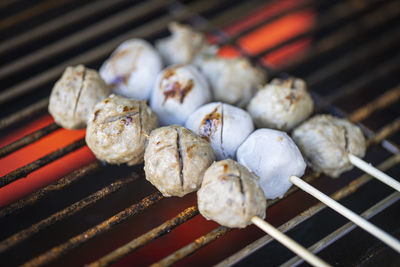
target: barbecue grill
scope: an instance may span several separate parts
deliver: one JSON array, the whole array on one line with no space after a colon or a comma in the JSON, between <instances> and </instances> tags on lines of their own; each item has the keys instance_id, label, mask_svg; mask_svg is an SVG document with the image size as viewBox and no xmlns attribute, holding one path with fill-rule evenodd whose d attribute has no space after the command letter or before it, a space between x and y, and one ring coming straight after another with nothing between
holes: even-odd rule
<instances>
[{"instance_id":1,"label":"barbecue grill","mask_svg":"<svg viewBox=\"0 0 400 267\"><path fill-rule=\"evenodd\" d=\"M398 180L400 176L400 88L399 84L400 56L398 49L400 38L400 1L333 1L293 0L276 1L238 0L230 1L170 0L162 1L94 0L82 2L74 0L44 1L9 0L0 2L0 79L1 83L0 154L0 261L2 266L26 265L33 266L46 264L68 266L90 264L101 266L113 263L117 266L132 265L212 265L278 265L291 266L306 263L253 225L241 230L227 228L206 220L198 213L195 193L181 198L165 198L144 179L143 167L109 166L97 161L85 145L83 131L67 131L55 125L47 112L48 99L52 86L66 66L82 63L96 70L120 42L133 37L144 38L152 42L169 34L166 28L169 21L181 21L207 33L210 40L221 46L220 56L244 55L265 69L271 78L288 73L305 79L316 103L316 113L328 113L347 118L359 125L368 139L367 160ZM283 199L269 200L266 220L332 265L399 266L400 256L381 242L310 196L292 186ZM351 170L336 180L308 170L303 178L395 237L400 238L400 194L358 170Z\"/></svg>"}]
</instances>

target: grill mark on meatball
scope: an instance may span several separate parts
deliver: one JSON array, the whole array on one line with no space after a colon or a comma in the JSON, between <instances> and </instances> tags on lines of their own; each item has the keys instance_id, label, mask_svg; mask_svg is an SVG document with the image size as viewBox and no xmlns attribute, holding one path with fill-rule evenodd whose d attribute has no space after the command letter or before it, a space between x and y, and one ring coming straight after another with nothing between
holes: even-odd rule
<instances>
[{"instance_id":1,"label":"grill mark on meatball","mask_svg":"<svg viewBox=\"0 0 400 267\"><path fill-rule=\"evenodd\" d=\"M75 103L73 113L73 117L75 117L76 112L80 98L82 90L83 90L84 82L86 78L86 68L84 68L81 81L81 85L79 89L77 97Z\"/></svg>"},{"instance_id":2,"label":"grill mark on meatball","mask_svg":"<svg viewBox=\"0 0 400 267\"><path fill-rule=\"evenodd\" d=\"M182 150L181 139L181 135L178 129L175 128L176 133L177 135L176 142L177 150L179 165L179 171L181 186L183 192L184 190L184 182L183 167L183 163L182 154L183 156Z\"/></svg>"},{"instance_id":3,"label":"grill mark on meatball","mask_svg":"<svg viewBox=\"0 0 400 267\"><path fill-rule=\"evenodd\" d=\"M104 123L108 123L116 121L121 119L125 119L125 118L134 116L138 114L138 112L128 112L130 113L121 114L113 116L107 117L104 121Z\"/></svg>"},{"instance_id":4,"label":"grill mark on meatball","mask_svg":"<svg viewBox=\"0 0 400 267\"><path fill-rule=\"evenodd\" d=\"M111 82L112 85L118 85L122 83L125 85L127 85L132 72L136 70L136 65L133 65L126 73L119 75L116 76ZM126 55L126 54L130 52L129 49L124 49L119 51L113 56L112 57L110 61L111 67L114 73L118 73L115 62ZM135 51L134 60L131 61L136 63L138 58L141 53L142 47L138 47Z\"/></svg>"},{"instance_id":5,"label":"grill mark on meatball","mask_svg":"<svg viewBox=\"0 0 400 267\"><path fill-rule=\"evenodd\" d=\"M226 157L225 152L223 146L223 137L224 121L224 106L225 105L221 104L221 126L220 143L220 148L224 157Z\"/></svg>"},{"instance_id":6,"label":"grill mark on meatball","mask_svg":"<svg viewBox=\"0 0 400 267\"><path fill-rule=\"evenodd\" d=\"M345 147L345 151L349 153L349 138L347 128L344 126L342 126L343 131L344 131Z\"/></svg>"},{"instance_id":7,"label":"grill mark on meatball","mask_svg":"<svg viewBox=\"0 0 400 267\"><path fill-rule=\"evenodd\" d=\"M218 105L213 111L205 116L199 127L198 134L199 132L200 137L207 141L208 142L210 142L211 137L215 132L217 128L219 122L221 122L221 114L217 112L219 107Z\"/></svg>"},{"instance_id":8,"label":"grill mark on meatball","mask_svg":"<svg viewBox=\"0 0 400 267\"><path fill-rule=\"evenodd\" d=\"M139 125L140 141L142 137L142 134L143 126L142 123L143 123L142 116L142 102L139 102Z\"/></svg>"},{"instance_id":9,"label":"grill mark on meatball","mask_svg":"<svg viewBox=\"0 0 400 267\"><path fill-rule=\"evenodd\" d=\"M168 83L165 87L163 91L164 96L163 105L164 105L166 101L170 98L172 98L176 99L182 104L186 96L192 89L194 85L194 83L192 79L191 79L184 85L186 86L182 87L182 84L178 82Z\"/></svg>"}]
</instances>

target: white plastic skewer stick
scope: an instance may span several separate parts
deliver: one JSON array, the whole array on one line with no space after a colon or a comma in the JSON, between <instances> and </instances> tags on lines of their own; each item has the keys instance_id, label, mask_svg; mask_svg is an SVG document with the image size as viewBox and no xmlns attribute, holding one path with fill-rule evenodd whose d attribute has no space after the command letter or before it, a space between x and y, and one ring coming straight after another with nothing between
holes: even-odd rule
<instances>
[{"instance_id":1,"label":"white plastic skewer stick","mask_svg":"<svg viewBox=\"0 0 400 267\"><path fill-rule=\"evenodd\" d=\"M321 259L315 255L310 252L305 248L289 237L281 232L273 226L257 216L253 216L251 220L254 224L285 246L302 258L309 263L314 266L322 267L327 267L331 266Z\"/></svg>"},{"instance_id":2,"label":"white plastic skewer stick","mask_svg":"<svg viewBox=\"0 0 400 267\"><path fill-rule=\"evenodd\" d=\"M400 243L398 240L376 226L355 213L342 205L328 196L318 190L301 179L295 176L291 176L290 181L295 185L306 192L310 194L345 217L382 241L395 250L400 254Z\"/></svg>"},{"instance_id":3,"label":"white plastic skewer stick","mask_svg":"<svg viewBox=\"0 0 400 267\"><path fill-rule=\"evenodd\" d=\"M379 180L389 186L400 192L400 183L393 178L369 164L360 158L352 154L348 154L349 159L352 164L365 172Z\"/></svg>"}]
</instances>

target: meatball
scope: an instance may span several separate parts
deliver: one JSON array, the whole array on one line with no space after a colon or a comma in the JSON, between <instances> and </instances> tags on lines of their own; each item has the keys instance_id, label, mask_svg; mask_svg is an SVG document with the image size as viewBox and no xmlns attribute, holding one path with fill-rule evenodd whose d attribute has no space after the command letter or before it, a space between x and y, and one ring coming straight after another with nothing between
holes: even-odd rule
<instances>
[{"instance_id":1,"label":"meatball","mask_svg":"<svg viewBox=\"0 0 400 267\"><path fill-rule=\"evenodd\" d=\"M362 158L365 154L366 148L365 139L360 129L345 119L341 119L330 115L316 115L299 126L294 130L292 135L294 140L298 145L308 162L315 171L322 172L332 177L337 177L344 172L352 169L353 165L348 160L348 152Z\"/></svg>"},{"instance_id":2,"label":"meatball","mask_svg":"<svg viewBox=\"0 0 400 267\"><path fill-rule=\"evenodd\" d=\"M129 165L134 165L143 162L143 157L145 149L145 145L146 139L144 135L148 135L158 124L156 114L146 105L145 101L134 100L115 95L112 95L103 101L96 104L94 110L89 119L86 134L86 143L98 159L113 164L119 164L126 163Z\"/></svg>"},{"instance_id":3,"label":"meatball","mask_svg":"<svg viewBox=\"0 0 400 267\"><path fill-rule=\"evenodd\" d=\"M257 93L251 100L247 108L248 111L254 120L256 126L262 128L262 127L273 128L286 131L290 130L307 118L312 113L314 104L310 95L307 91L305 82L303 80L292 77L285 79L274 79Z\"/></svg>"},{"instance_id":4,"label":"meatball","mask_svg":"<svg viewBox=\"0 0 400 267\"><path fill-rule=\"evenodd\" d=\"M172 125L156 129L152 131L144 154L146 179L152 183L164 196L177 196L181 197L189 193L199 189L203 179L204 173L211 163L215 161L215 153L209 143L184 127L176 125Z\"/></svg>"},{"instance_id":5,"label":"meatball","mask_svg":"<svg viewBox=\"0 0 400 267\"><path fill-rule=\"evenodd\" d=\"M254 125L250 116L247 112L239 108L224 103L216 102L204 105L191 114L186 122L186 127L210 142L216 153L218 159L234 158L238 147L254 129Z\"/></svg>"},{"instance_id":6,"label":"meatball","mask_svg":"<svg viewBox=\"0 0 400 267\"><path fill-rule=\"evenodd\" d=\"M211 86L215 100L241 107L245 107L253 96L259 86L265 84L267 78L265 72L259 68L253 67L247 59L243 58L237 58L231 59L208 56L204 56L195 62L199 67L201 71L207 78Z\"/></svg>"},{"instance_id":7,"label":"meatball","mask_svg":"<svg viewBox=\"0 0 400 267\"><path fill-rule=\"evenodd\" d=\"M148 99L153 86L154 81L162 68L162 61L157 51L147 42L141 39L131 39L122 43L103 64L99 71L104 80L114 88L114 93L130 98L134 98L139 100Z\"/></svg>"},{"instance_id":8,"label":"meatball","mask_svg":"<svg viewBox=\"0 0 400 267\"><path fill-rule=\"evenodd\" d=\"M95 104L104 99L110 94L111 90L95 70L85 68L82 64L75 67L67 67L62 76L56 83L51 92L48 110L53 117L56 123L61 126L68 129L75 129L84 128Z\"/></svg>"},{"instance_id":9,"label":"meatball","mask_svg":"<svg viewBox=\"0 0 400 267\"><path fill-rule=\"evenodd\" d=\"M300 177L304 174L306 165L301 153L291 138L284 132L271 129L258 129L249 136L240 146L237 151L237 158L240 163L248 168L260 178L259 182L267 199L272 199L278 197L282 197L285 193L292 185L289 179L292 175Z\"/></svg>"},{"instance_id":10,"label":"meatball","mask_svg":"<svg viewBox=\"0 0 400 267\"><path fill-rule=\"evenodd\" d=\"M201 214L207 219L213 220L224 226L243 228L251 223L251 217L258 216L264 219L267 205L265 197L262 190L257 181L258 177L251 173L244 167L235 161L228 159L223 161L215 162L209 167L205 173L202 185L197 194L198 198L198 207Z\"/></svg>"},{"instance_id":11,"label":"meatball","mask_svg":"<svg viewBox=\"0 0 400 267\"><path fill-rule=\"evenodd\" d=\"M192 27L185 25L180 24L176 22L173 22L168 25L168 27L172 35L166 38L160 40L155 44L156 48L163 57L164 61L167 65L174 64L186 64L191 62L197 54L203 51L208 49L209 45L203 33L195 31Z\"/></svg>"},{"instance_id":12,"label":"meatball","mask_svg":"<svg viewBox=\"0 0 400 267\"><path fill-rule=\"evenodd\" d=\"M194 66L188 65L175 65L166 69L159 74L154 85L152 93L150 105L157 114L161 125L167 125L176 124L183 125L190 114L204 104L211 101L211 93L206 80L202 75Z\"/></svg>"}]
</instances>

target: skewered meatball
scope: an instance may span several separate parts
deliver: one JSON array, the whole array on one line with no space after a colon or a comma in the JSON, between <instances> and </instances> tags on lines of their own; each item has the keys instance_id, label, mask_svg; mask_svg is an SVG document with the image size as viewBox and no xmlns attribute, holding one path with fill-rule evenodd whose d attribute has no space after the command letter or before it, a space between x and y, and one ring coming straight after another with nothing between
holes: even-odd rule
<instances>
[{"instance_id":1,"label":"skewered meatball","mask_svg":"<svg viewBox=\"0 0 400 267\"><path fill-rule=\"evenodd\" d=\"M236 106L243 107L247 105L259 86L265 84L267 78L265 72L259 68L253 67L247 59L243 58L230 59L206 56L204 56L195 62L206 77L210 83L215 100L225 102Z\"/></svg>"},{"instance_id":2,"label":"skewered meatball","mask_svg":"<svg viewBox=\"0 0 400 267\"><path fill-rule=\"evenodd\" d=\"M234 158L236 151L238 147L254 129L254 125L250 116L247 112L239 108L224 103L217 102L213 103L210 103L201 107L191 114L186 122L186 127L210 142L216 153L218 159Z\"/></svg>"},{"instance_id":3,"label":"skewered meatball","mask_svg":"<svg viewBox=\"0 0 400 267\"><path fill-rule=\"evenodd\" d=\"M292 185L289 179L292 175L300 177L304 174L306 166L301 153L291 138L284 132L271 129L259 129L252 133L240 146L237 151L238 162L247 167L260 178L259 182L267 199L272 199L278 197L282 197L285 193Z\"/></svg>"},{"instance_id":4,"label":"skewered meatball","mask_svg":"<svg viewBox=\"0 0 400 267\"><path fill-rule=\"evenodd\" d=\"M100 74L106 82L114 87L114 92L129 98L133 98L141 100L149 98L155 78L162 69L162 61L157 51L147 42L141 39L130 39L130 40L123 42L112 54L108 60L106 60L100 69Z\"/></svg>"},{"instance_id":5,"label":"skewered meatball","mask_svg":"<svg viewBox=\"0 0 400 267\"><path fill-rule=\"evenodd\" d=\"M320 171L332 177L337 177L344 172L352 169L353 165L348 160L348 152L362 158L365 154L366 147L364 137L360 129L345 119L341 119L330 115L316 115L302 124L294 130L292 135L294 140L302 151L308 162L315 171Z\"/></svg>"},{"instance_id":6,"label":"skewered meatball","mask_svg":"<svg viewBox=\"0 0 400 267\"><path fill-rule=\"evenodd\" d=\"M225 160L213 163L207 170L204 176L203 183L197 194L198 198L198 207L200 212L205 218L213 220L224 226L244 228L251 223L251 219L254 215L265 219L265 214L267 203L262 190L257 181L259 178L252 173L250 173L245 167L230 159Z\"/></svg>"},{"instance_id":7,"label":"skewered meatball","mask_svg":"<svg viewBox=\"0 0 400 267\"><path fill-rule=\"evenodd\" d=\"M146 105L145 101L141 101L130 99L115 95L112 95L103 101L96 104L94 110L89 119L86 135L86 143L98 159L113 164L119 164L126 163L129 165L134 165L143 162L143 158L145 147L145 143L146 139L144 135L149 134L158 124L156 114Z\"/></svg>"},{"instance_id":8,"label":"skewered meatball","mask_svg":"<svg viewBox=\"0 0 400 267\"><path fill-rule=\"evenodd\" d=\"M180 66L182 65L176 65L168 68L159 74L155 83L151 98L151 107L157 114L161 125L165 125L176 124L183 125L189 115L202 105L210 101L211 101L211 93L206 80L196 68L190 65Z\"/></svg>"},{"instance_id":9,"label":"skewered meatball","mask_svg":"<svg viewBox=\"0 0 400 267\"><path fill-rule=\"evenodd\" d=\"M104 99L110 94L111 90L95 70L85 68L82 64L75 67L67 67L62 76L56 83L52 90L49 103L49 112L53 117L56 123L67 129L77 129L86 127L87 120L95 104Z\"/></svg>"},{"instance_id":10,"label":"skewered meatball","mask_svg":"<svg viewBox=\"0 0 400 267\"><path fill-rule=\"evenodd\" d=\"M309 116L313 110L313 101L310 95L307 91L305 81L291 77L286 79L274 79L262 89L258 91L256 95L252 99L247 107L248 111L253 118L255 123L258 127L263 127L274 128L287 131L290 130Z\"/></svg>"},{"instance_id":11,"label":"skewered meatball","mask_svg":"<svg viewBox=\"0 0 400 267\"><path fill-rule=\"evenodd\" d=\"M152 131L148 141L149 141L144 154L146 179L152 183L165 196L177 196L181 197L200 188L204 173L215 159L215 153L209 143L185 128L176 124L171 126L163 127Z\"/></svg>"},{"instance_id":12,"label":"skewered meatball","mask_svg":"<svg viewBox=\"0 0 400 267\"><path fill-rule=\"evenodd\" d=\"M185 25L180 24L176 22L173 22L168 25L168 27L172 35L156 42L156 48L163 57L164 61L167 65L174 64L185 64L190 63L197 54L202 51L206 50L209 46L204 34L200 32L195 31L192 27Z\"/></svg>"}]
</instances>

